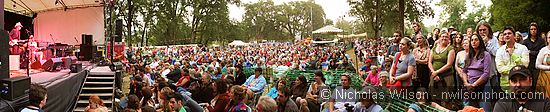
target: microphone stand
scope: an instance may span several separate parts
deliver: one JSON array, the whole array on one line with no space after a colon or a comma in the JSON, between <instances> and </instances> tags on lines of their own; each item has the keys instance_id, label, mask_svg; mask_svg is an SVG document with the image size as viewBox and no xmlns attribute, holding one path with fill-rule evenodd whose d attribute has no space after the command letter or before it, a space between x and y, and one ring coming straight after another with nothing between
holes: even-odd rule
<instances>
[{"instance_id":1,"label":"microphone stand","mask_svg":"<svg viewBox=\"0 0 550 112\"><path fill-rule=\"evenodd\" d=\"M27 64L26 62L27 66L26 68L27 70L27 76L30 77L30 67L31 63L30 56L30 51L29 47L30 48L29 44L30 42L30 38L29 39L28 37L26 44L27 45L26 48L25 53L26 51L26 56ZM29 36L30 37L31 33L27 30L27 33Z\"/></svg>"},{"instance_id":2,"label":"microphone stand","mask_svg":"<svg viewBox=\"0 0 550 112\"><path fill-rule=\"evenodd\" d=\"M55 40L54 40L52 35L50 33L50 37L53 43L53 55L54 53L53 57L56 58L57 58L57 53L56 55L57 49L57 48Z\"/></svg>"}]
</instances>

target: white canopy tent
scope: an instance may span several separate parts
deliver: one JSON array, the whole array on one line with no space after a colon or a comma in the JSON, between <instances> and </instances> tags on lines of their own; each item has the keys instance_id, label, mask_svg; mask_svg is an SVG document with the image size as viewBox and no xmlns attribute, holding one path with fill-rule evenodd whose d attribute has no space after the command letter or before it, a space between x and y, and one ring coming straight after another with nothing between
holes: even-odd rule
<instances>
[{"instance_id":1,"label":"white canopy tent","mask_svg":"<svg viewBox=\"0 0 550 112\"><path fill-rule=\"evenodd\" d=\"M240 40L235 40L233 41L227 45L234 46L248 46L249 44L250 43L246 43Z\"/></svg>"},{"instance_id":2,"label":"white canopy tent","mask_svg":"<svg viewBox=\"0 0 550 112\"><path fill-rule=\"evenodd\" d=\"M331 25L330 25L323 27L312 32L315 34L319 34L330 33L339 33L343 32L343 30L335 27Z\"/></svg>"}]
</instances>

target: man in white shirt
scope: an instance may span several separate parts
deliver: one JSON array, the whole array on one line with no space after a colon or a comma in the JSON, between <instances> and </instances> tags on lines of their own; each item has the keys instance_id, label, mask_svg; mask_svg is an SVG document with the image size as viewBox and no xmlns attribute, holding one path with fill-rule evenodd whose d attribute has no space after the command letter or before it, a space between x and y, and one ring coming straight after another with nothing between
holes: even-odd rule
<instances>
[{"instance_id":1,"label":"man in white shirt","mask_svg":"<svg viewBox=\"0 0 550 112\"><path fill-rule=\"evenodd\" d=\"M497 68L497 71L501 74L500 79L500 87L501 85L503 91L509 91L509 87L507 87L509 84L509 78L508 74L509 72L512 68L513 67L517 65L521 65L528 66L529 62L529 51L526 46L523 45L515 42L515 32L513 28L511 27L505 27L502 33L504 34L504 38L506 42L506 44L502 46L497 50L495 60Z\"/></svg>"}]
</instances>

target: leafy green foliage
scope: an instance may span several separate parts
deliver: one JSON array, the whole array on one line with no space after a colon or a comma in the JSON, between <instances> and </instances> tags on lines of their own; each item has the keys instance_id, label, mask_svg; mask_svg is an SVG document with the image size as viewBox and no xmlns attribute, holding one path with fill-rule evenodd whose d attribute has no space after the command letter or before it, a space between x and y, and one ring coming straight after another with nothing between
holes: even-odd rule
<instances>
[{"instance_id":1,"label":"leafy green foliage","mask_svg":"<svg viewBox=\"0 0 550 112\"><path fill-rule=\"evenodd\" d=\"M399 6L398 0L348 0L348 2L351 7L350 14L357 17L360 27L356 27L360 30L364 30L368 32L374 32L372 33L367 33L372 37L379 37L382 35L389 35L398 29L400 21L399 17L398 4ZM428 2L421 0L406 0L404 13L405 20L412 21L419 21L422 17L433 16L433 10L428 6Z\"/></svg>"},{"instance_id":2,"label":"leafy green foliage","mask_svg":"<svg viewBox=\"0 0 550 112\"><path fill-rule=\"evenodd\" d=\"M275 5L271 0L263 0L256 3L245 4L245 8L246 12L245 14L243 23L247 26L246 31L247 35L250 39L257 40L263 39L272 40L280 40L280 41L293 39L296 35L300 35L303 38L309 36L312 30L320 28L324 26L327 21L325 21L325 15L323 10L321 6L310 1L295 1L279 5Z\"/></svg>"},{"instance_id":3,"label":"leafy green foliage","mask_svg":"<svg viewBox=\"0 0 550 112\"><path fill-rule=\"evenodd\" d=\"M452 26L464 33L465 33L467 28L475 28L477 23L482 20L487 20L489 17L489 15L487 7L479 5L476 1L472 0L445 0L435 4L444 8L444 10L440 22L442 23L440 27L450 27ZM468 13L466 13L467 11L467 7L466 2L470 2L474 8L472 12Z\"/></svg>"},{"instance_id":4,"label":"leafy green foliage","mask_svg":"<svg viewBox=\"0 0 550 112\"><path fill-rule=\"evenodd\" d=\"M529 27L530 22L537 22L539 27L539 31L546 31L550 30L550 15L548 14L550 10L549 6L550 2L549 0L491 0L493 3L490 10L492 17L490 21L492 24L494 30L501 30L505 26L511 26L518 31L527 32Z\"/></svg>"}]
</instances>

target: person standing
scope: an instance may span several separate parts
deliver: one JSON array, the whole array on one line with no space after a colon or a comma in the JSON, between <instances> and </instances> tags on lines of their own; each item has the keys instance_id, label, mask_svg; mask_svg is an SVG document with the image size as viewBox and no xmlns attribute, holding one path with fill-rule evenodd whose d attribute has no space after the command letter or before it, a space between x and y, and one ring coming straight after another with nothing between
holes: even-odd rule
<instances>
[{"instance_id":1,"label":"person standing","mask_svg":"<svg viewBox=\"0 0 550 112\"><path fill-rule=\"evenodd\" d=\"M497 71L501 74L500 81L500 87L503 89L501 90L506 92L506 91L510 92L508 86L510 83L508 79L509 79L509 72L512 68L513 67L517 65L522 65L527 66L529 63L529 51L526 46L523 45L515 42L515 38L514 29L511 27L505 27L502 33L506 42L506 44L500 47L497 51L495 60L497 68Z\"/></svg>"},{"instance_id":2,"label":"person standing","mask_svg":"<svg viewBox=\"0 0 550 112\"><path fill-rule=\"evenodd\" d=\"M430 80L429 85L432 94L437 95L442 95L443 92L449 92L454 91L451 86L455 86L455 77L453 71L453 65L455 58L455 51L452 47L450 37L448 32L442 32L440 38L437 43L432 50L431 55L429 59L428 66L431 72ZM435 98L436 102L441 102L445 108L451 108L453 105L449 99Z\"/></svg>"},{"instance_id":3,"label":"person standing","mask_svg":"<svg viewBox=\"0 0 550 112\"><path fill-rule=\"evenodd\" d=\"M464 50L459 51L456 56L455 61L454 67L456 70L456 72L460 79L456 81L460 81L456 83L460 84L458 86L463 83L467 82L467 73L466 75L463 71L465 65L465 61L468 56L470 47L470 39L469 37L465 37L463 40L462 45L462 49ZM480 36L475 36L478 37Z\"/></svg>"},{"instance_id":4,"label":"person standing","mask_svg":"<svg viewBox=\"0 0 550 112\"><path fill-rule=\"evenodd\" d=\"M396 53L399 52L399 43L401 40L401 36L402 36L401 32L397 31L393 33L393 44L390 46L388 48L386 54L387 52L386 56L391 59L393 59Z\"/></svg>"},{"instance_id":5,"label":"person standing","mask_svg":"<svg viewBox=\"0 0 550 112\"><path fill-rule=\"evenodd\" d=\"M533 85L536 85L538 74L537 70L535 68L535 64L537 56L538 55L541 48L545 47L545 44L544 39L541 38L537 23L533 22L532 22L529 27L529 33L527 37L521 44L525 45L529 51L529 65L527 66L533 75Z\"/></svg>"},{"instance_id":6,"label":"person standing","mask_svg":"<svg viewBox=\"0 0 550 112\"><path fill-rule=\"evenodd\" d=\"M421 27L420 23L416 22L413 22L412 25L413 30L414 34L412 37L415 37L417 35L423 35L421 31ZM415 38L411 40L413 41L412 42L416 43L417 41Z\"/></svg>"},{"instance_id":7,"label":"person standing","mask_svg":"<svg viewBox=\"0 0 550 112\"><path fill-rule=\"evenodd\" d=\"M430 50L427 39L426 39L421 35L416 35L416 39L418 40L418 44L416 48L413 50L413 54L414 54L417 66L416 67L416 72L414 76L413 77L413 86L414 84L413 90L417 90L418 87L422 87L427 88L429 83L427 80L429 80L429 74L430 72L428 66L428 58L430 55Z\"/></svg>"},{"instance_id":8,"label":"person standing","mask_svg":"<svg viewBox=\"0 0 550 112\"><path fill-rule=\"evenodd\" d=\"M433 29L432 33L433 33L431 37L427 39L429 40L428 41L430 49L432 49L436 42L439 38L440 30L439 28L434 28L436 29Z\"/></svg>"},{"instance_id":9,"label":"person standing","mask_svg":"<svg viewBox=\"0 0 550 112\"><path fill-rule=\"evenodd\" d=\"M479 93L483 92L484 87L486 87L485 84L489 78L491 68L490 63L492 59L490 54L485 49L484 44L481 37L477 35L472 35L469 41L470 45L468 47L467 55L464 66L462 72L467 77L462 77L462 79L464 86L468 92L475 92ZM485 109L490 109L491 107L485 102L481 102L480 99L466 99L470 101L468 105L476 107L482 107Z\"/></svg>"},{"instance_id":10,"label":"person standing","mask_svg":"<svg viewBox=\"0 0 550 112\"><path fill-rule=\"evenodd\" d=\"M22 28L23 27L21 23L19 22L17 23L16 23L14 27L9 33L9 38L10 36L9 40L10 50L10 54L18 54L18 47L16 45L18 44L17 41L20 40L20 31Z\"/></svg>"},{"instance_id":11,"label":"person standing","mask_svg":"<svg viewBox=\"0 0 550 112\"><path fill-rule=\"evenodd\" d=\"M537 88L536 89L542 92L544 92L547 98L550 98L550 44L547 44L547 46L542 48L537 56L535 65L538 70L540 70L539 77L538 75L538 80L534 80L537 82L536 85ZM550 43L550 31L549 31L546 38L545 38L547 43Z\"/></svg>"}]
</instances>

